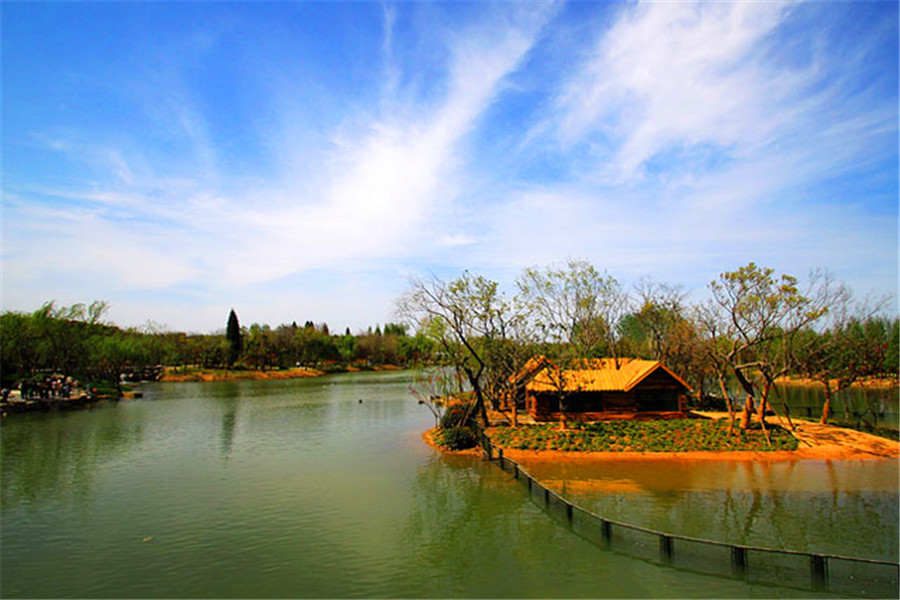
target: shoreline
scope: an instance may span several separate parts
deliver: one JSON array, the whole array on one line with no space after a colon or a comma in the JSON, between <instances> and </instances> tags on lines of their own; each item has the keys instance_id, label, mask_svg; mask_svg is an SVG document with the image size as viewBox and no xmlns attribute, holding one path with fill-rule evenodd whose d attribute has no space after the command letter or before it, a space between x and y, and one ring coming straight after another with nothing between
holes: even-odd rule
<instances>
[{"instance_id":1,"label":"shoreline","mask_svg":"<svg viewBox=\"0 0 900 600\"><path fill-rule=\"evenodd\" d=\"M502 448L504 456L515 461L570 463L621 461L742 461L769 462L811 460L829 461L834 460L897 460L900 456L900 442L859 431L826 424L796 420L796 430L791 434L799 440L800 446L795 450L754 451L738 450L671 452L627 451L575 451L553 450L526 450L498 447ZM432 436L434 428L422 434L426 444L444 453L453 454L481 454L480 447L462 451L454 451L435 445ZM727 413L703 413L709 418L727 417Z\"/></svg>"},{"instance_id":2,"label":"shoreline","mask_svg":"<svg viewBox=\"0 0 900 600\"><path fill-rule=\"evenodd\" d=\"M202 370L181 374L168 371L158 380L162 382L206 382L229 381L249 381L295 379L319 377L325 375L324 371L302 368L295 368L283 371L233 370Z\"/></svg>"},{"instance_id":3,"label":"shoreline","mask_svg":"<svg viewBox=\"0 0 900 600\"><path fill-rule=\"evenodd\" d=\"M678 461L682 462L735 461L774 462L808 460L897 460L897 456L878 455L836 447L821 447L819 448L803 448L793 451L772 451L766 452L744 451L705 451L683 452L579 452L552 450L526 450L504 449L504 456L516 461L524 460L530 462L595 462L618 461Z\"/></svg>"},{"instance_id":4,"label":"shoreline","mask_svg":"<svg viewBox=\"0 0 900 600\"><path fill-rule=\"evenodd\" d=\"M860 380L853 383L848 389L857 390L883 391L894 390L900 390L900 380L888 378L870 378ZM798 377L782 377L775 380L776 384L791 387L801 387L823 389L823 384L819 381L815 379ZM836 385L838 380L832 380L832 385Z\"/></svg>"},{"instance_id":5,"label":"shoreline","mask_svg":"<svg viewBox=\"0 0 900 600\"><path fill-rule=\"evenodd\" d=\"M351 365L340 369L328 370L300 367L283 370L271 370L267 371L253 370L199 369L181 374L168 369L158 381L163 382L207 382L230 381L257 381L314 378L337 373L350 373L370 371L374 372L403 370L403 367L392 365L380 365L363 368Z\"/></svg>"}]
</instances>

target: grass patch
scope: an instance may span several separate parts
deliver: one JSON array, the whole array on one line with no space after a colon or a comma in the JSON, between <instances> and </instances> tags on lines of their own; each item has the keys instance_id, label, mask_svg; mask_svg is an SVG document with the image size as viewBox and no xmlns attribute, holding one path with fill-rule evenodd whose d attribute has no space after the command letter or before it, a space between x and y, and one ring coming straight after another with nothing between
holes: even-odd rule
<instances>
[{"instance_id":1,"label":"grass patch","mask_svg":"<svg viewBox=\"0 0 900 600\"><path fill-rule=\"evenodd\" d=\"M514 427L503 426L491 428L487 432L494 443L504 448L528 450L677 452L708 451L763 451L796 450L799 442L787 430L773 424L768 425L772 446L768 445L758 424L740 434L729 435L727 421L699 419L670 419L672 420L615 421L586 424L572 424L568 430L562 432L557 423Z\"/></svg>"}]
</instances>

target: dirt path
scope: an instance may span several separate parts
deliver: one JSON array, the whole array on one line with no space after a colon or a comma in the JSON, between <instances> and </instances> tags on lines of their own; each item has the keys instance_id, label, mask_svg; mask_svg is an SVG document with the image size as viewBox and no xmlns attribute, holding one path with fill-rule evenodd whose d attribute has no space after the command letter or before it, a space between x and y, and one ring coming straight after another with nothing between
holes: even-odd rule
<instances>
[{"instance_id":1,"label":"dirt path","mask_svg":"<svg viewBox=\"0 0 900 600\"><path fill-rule=\"evenodd\" d=\"M900 443L881 437L849 429L807 421L798 421L793 435L800 440L799 452L807 448L842 453L870 455L878 457L900 457Z\"/></svg>"},{"instance_id":2,"label":"dirt path","mask_svg":"<svg viewBox=\"0 0 900 600\"><path fill-rule=\"evenodd\" d=\"M762 456L770 454L796 458L840 459L845 458L893 458L900 457L900 443L878 436L846 428L794 418L793 422L796 428L792 433L800 442L800 447L794 452L752 453ZM728 419L728 412L693 411L698 415L716 419ZM786 422L781 424L787 428Z\"/></svg>"}]
</instances>

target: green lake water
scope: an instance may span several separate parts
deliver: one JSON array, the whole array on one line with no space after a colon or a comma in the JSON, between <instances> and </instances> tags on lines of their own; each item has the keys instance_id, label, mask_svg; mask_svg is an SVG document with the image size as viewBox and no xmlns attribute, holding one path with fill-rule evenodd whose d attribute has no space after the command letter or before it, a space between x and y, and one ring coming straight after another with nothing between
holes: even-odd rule
<instances>
[{"instance_id":1,"label":"green lake water","mask_svg":"<svg viewBox=\"0 0 900 600\"><path fill-rule=\"evenodd\" d=\"M144 399L108 403L85 411L7 416L1 424L0 593L2 597L80 598L519 597L717 597L822 597L821 593L696 574L597 548L546 514L507 473L475 457L444 457L421 442L421 433L433 424L431 414L408 394L408 373L360 373L306 380L146 385ZM716 538L746 531L746 540L805 546L821 542L809 533L824 524L828 550L848 555L866 547L851 538L869 537L873 555L896 557L897 517L896 463L877 473L855 461L837 466L839 489L835 494L827 485L829 474L811 476L812 487L778 483L795 480L795 471L774 477L728 474L706 465L677 472L663 485L653 473L665 467L602 474L550 469L545 476L579 492L584 503L613 512L617 518ZM630 483L600 494L571 482L631 477ZM804 526L788 527L786 537L772 537L780 519L798 519Z\"/></svg>"}]
</instances>

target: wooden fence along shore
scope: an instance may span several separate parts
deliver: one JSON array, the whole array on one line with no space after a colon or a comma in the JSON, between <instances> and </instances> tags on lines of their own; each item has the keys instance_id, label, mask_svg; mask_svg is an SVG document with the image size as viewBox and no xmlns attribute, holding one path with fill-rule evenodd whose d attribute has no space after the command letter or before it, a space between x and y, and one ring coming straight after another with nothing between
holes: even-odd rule
<instances>
[{"instance_id":1,"label":"wooden fence along shore","mask_svg":"<svg viewBox=\"0 0 900 600\"><path fill-rule=\"evenodd\" d=\"M545 509L551 516L570 527L575 533L600 547L662 565L702 574L739 579L752 584L782 586L863 597L896 598L900 592L900 563L895 562L738 545L665 533L606 519L576 505L543 485L516 462L503 456L503 449L493 444L484 432L479 432L480 443L486 459L496 463L527 488L530 498Z\"/></svg>"}]
</instances>

